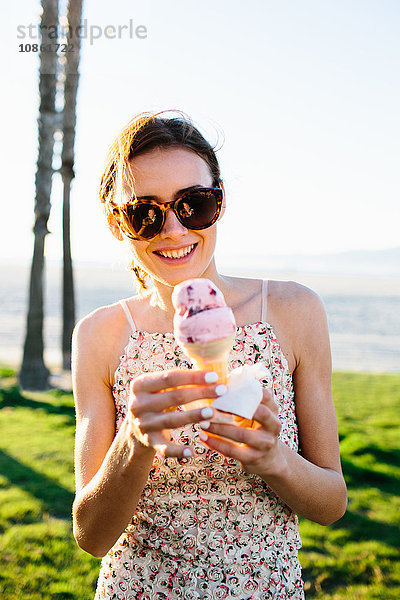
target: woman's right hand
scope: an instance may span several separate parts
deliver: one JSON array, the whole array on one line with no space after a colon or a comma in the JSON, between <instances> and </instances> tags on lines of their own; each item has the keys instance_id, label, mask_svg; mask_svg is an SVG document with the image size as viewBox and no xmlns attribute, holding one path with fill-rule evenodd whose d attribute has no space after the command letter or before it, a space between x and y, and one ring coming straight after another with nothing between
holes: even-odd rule
<instances>
[{"instance_id":1,"label":"woman's right hand","mask_svg":"<svg viewBox=\"0 0 400 600\"><path fill-rule=\"evenodd\" d=\"M188 410L174 410L178 406L185 405L196 400L207 399L213 399L221 395L226 390L225 386L216 384L218 376L212 372L177 369L166 371L144 374L132 380L130 387L130 394L127 417L134 437L140 445L156 450L165 456L174 457L186 457L193 456L193 447L174 444L171 440L170 430L192 423L207 421L214 416L214 410L209 406Z\"/></svg>"}]
</instances>

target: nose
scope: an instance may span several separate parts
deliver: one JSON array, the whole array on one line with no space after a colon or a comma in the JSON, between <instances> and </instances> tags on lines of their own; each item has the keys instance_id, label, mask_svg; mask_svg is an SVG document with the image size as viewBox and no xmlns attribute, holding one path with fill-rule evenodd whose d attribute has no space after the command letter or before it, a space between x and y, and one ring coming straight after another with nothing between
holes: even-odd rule
<instances>
[{"instance_id":1,"label":"nose","mask_svg":"<svg viewBox=\"0 0 400 600\"><path fill-rule=\"evenodd\" d=\"M188 232L188 229L183 226L177 218L173 210L170 209L166 212L164 225L160 233L159 232L159 237L164 239L167 238L177 239L184 235Z\"/></svg>"}]
</instances>

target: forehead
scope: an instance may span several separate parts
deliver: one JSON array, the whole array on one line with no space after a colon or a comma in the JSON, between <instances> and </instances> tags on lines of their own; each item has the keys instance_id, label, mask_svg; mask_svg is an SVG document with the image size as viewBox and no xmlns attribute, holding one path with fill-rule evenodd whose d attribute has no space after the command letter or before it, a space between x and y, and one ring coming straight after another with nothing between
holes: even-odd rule
<instances>
[{"instance_id":1,"label":"forehead","mask_svg":"<svg viewBox=\"0 0 400 600\"><path fill-rule=\"evenodd\" d=\"M212 178L208 164L194 152L183 148L157 148L134 158L130 165L130 170L134 180L134 188L137 196L148 195L167 195L181 189L195 185L211 186Z\"/></svg>"}]
</instances>

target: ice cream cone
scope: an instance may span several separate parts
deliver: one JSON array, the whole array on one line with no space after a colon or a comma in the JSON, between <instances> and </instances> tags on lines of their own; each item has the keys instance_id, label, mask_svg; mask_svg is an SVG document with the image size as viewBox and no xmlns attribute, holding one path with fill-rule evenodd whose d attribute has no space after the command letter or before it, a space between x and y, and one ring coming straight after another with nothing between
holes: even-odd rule
<instances>
[{"instance_id":1,"label":"ice cream cone","mask_svg":"<svg viewBox=\"0 0 400 600\"><path fill-rule=\"evenodd\" d=\"M218 376L218 384L226 384L228 380L228 362L227 358L222 358L221 360L209 361L197 358L191 357L192 363L196 370L206 370L215 372Z\"/></svg>"},{"instance_id":2,"label":"ice cream cone","mask_svg":"<svg viewBox=\"0 0 400 600\"><path fill-rule=\"evenodd\" d=\"M235 339L234 335L228 337L206 343L185 343L179 342L185 353L192 361L195 367L199 370L205 369L214 371L218 374L218 383L226 383L228 376L228 362L229 354L232 348Z\"/></svg>"},{"instance_id":3,"label":"ice cream cone","mask_svg":"<svg viewBox=\"0 0 400 600\"><path fill-rule=\"evenodd\" d=\"M218 375L218 384L226 384L228 380L228 364L229 354L232 348L235 338L235 334L226 338L215 340L206 344L196 343L184 343L180 342L180 345L187 356L190 358L195 369L213 371ZM205 399L202 403L210 404L215 399Z\"/></svg>"},{"instance_id":4,"label":"ice cream cone","mask_svg":"<svg viewBox=\"0 0 400 600\"><path fill-rule=\"evenodd\" d=\"M217 372L219 384L226 384L228 380L228 358L234 342L236 331L235 319L231 308L227 306L223 294L212 281L202 278L198 278L181 282L175 288L172 295L172 301L175 309L174 320L174 332L175 338L196 369ZM196 406L212 403L212 399L195 401Z\"/></svg>"}]
</instances>

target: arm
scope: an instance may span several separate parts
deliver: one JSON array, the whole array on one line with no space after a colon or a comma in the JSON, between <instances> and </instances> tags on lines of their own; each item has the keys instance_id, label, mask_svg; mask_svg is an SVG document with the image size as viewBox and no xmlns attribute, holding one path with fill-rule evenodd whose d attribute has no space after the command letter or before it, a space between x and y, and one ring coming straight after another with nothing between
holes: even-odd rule
<instances>
[{"instance_id":1,"label":"arm","mask_svg":"<svg viewBox=\"0 0 400 600\"><path fill-rule=\"evenodd\" d=\"M168 430L203 419L201 410L164 412L168 408L204 397L215 397L215 384L204 385L204 372L184 371L170 371L144 375L134 380L127 415L114 438L115 412L111 391L112 383L109 357L116 352L113 337L116 327L111 328L95 313L78 325L74 333L73 346L73 380L77 420L75 457L76 465L76 496L73 507L74 534L79 546L95 556L103 557L121 535L134 514L154 459L155 447L164 441L163 453L170 456L181 456L190 449L170 444ZM191 384L191 388L178 387Z\"/></svg>"},{"instance_id":2,"label":"arm","mask_svg":"<svg viewBox=\"0 0 400 600\"><path fill-rule=\"evenodd\" d=\"M229 436L232 442L225 441L213 435L208 438L207 445L241 462L246 471L258 474L292 510L309 519L324 525L334 522L344 514L347 503L346 489L341 470L336 419L331 392L331 359L325 310L318 296L303 288L296 295L295 306L287 312L292 336L296 367L294 374L296 409L300 440L301 454L296 453L278 439L280 425L277 415L278 408L269 391L265 390L263 402L256 411L255 418L258 422L258 428L253 430L240 427L212 424L208 430L211 434Z\"/></svg>"},{"instance_id":3,"label":"arm","mask_svg":"<svg viewBox=\"0 0 400 600\"><path fill-rule=\"evenodd\" d=\"M74 332L72 360L73 384L76 409L76 433L75 454L76 496L73 506L73 519L74 535L80 547L95 556L102 557L118 538L125 528L134 513L137 502L144 487L153 461L154 450L140 446L129 433L126 419L114 439L115 419L115 410L111 390L110 374L106 362L106 346L96 343L98 339L107 339L101 317L96 314L79 323Z\"/></svg>"}]
</instances>

